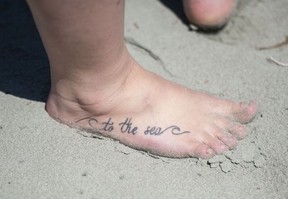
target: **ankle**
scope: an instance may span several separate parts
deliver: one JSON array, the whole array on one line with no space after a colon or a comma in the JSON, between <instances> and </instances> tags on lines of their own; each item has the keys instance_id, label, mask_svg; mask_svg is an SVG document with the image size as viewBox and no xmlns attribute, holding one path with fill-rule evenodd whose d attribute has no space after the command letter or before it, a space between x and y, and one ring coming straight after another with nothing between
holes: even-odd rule
<instances>
[{"instance_id":1,"label":"ankle","mask_svg":"<svg viewBox=\"0 0 288 199\"><path fill-rule=\"evenodd\" d=\"M125 51L119 60L115 62L115 66L107 66L107 69L95 72L93 71L83 73L72 76L63 76L57 79L52 77L52 86L47 100L46 107L47 112L54 118L64 118L69 121L73 121L69 116L77 115L75 112L91 114L104 114L113 108L112 100L118 96L121 92L121 89L130 75L131 71L135 68L135 62L128 52L129 51Z\"/></svg>"}]
</instances>

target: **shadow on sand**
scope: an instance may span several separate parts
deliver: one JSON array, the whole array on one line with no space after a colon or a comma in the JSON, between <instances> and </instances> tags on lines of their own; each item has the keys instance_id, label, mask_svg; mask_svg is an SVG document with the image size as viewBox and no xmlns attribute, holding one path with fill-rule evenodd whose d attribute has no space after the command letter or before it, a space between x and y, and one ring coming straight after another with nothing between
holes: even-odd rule
<instances>
[{"instance_id":1,"label":"shadow on sand","mask_svg":"<svg viewBox=\"0 0 288 199\"><path fill-rule=\"evenodd\" d=\"M189 24L189 23L184 13L183 4L182 5L182 0L159 0L162 4L171 10L183 23L183 24L187 25L188 28Z\"/></svg>"},{"instance_id":2,"label":"shadow on sand","mask_svg":"<svg viewBox=\"0 0 288 199\"><path fill-rule=\"evenodd\" d=\"M21 0L0 0L0 91L19 97L37 101L45 101L50 87L50 76L48 60L46 55L40 38L28 7L25 1Z\"/></svg>"}]
</instances>

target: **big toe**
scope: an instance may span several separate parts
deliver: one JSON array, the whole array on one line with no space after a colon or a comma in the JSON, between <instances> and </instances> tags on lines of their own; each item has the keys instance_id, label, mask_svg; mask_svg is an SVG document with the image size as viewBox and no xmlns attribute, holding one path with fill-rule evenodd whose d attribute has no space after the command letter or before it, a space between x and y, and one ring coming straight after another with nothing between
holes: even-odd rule
<instances>
[{"instance_id":1,"label":"big toe","mask_svg":"<svg viewBox=\"0 0 288 199\"><path fill-rule=\"evenodd\" d=\"M257 104L255 101L252 101L248 102L242 102L234 104L232 112L233 112L233 114L234 120L242 124L245 124L251 122L255 117L257 113Z\"/></svg>"}]
</instances>

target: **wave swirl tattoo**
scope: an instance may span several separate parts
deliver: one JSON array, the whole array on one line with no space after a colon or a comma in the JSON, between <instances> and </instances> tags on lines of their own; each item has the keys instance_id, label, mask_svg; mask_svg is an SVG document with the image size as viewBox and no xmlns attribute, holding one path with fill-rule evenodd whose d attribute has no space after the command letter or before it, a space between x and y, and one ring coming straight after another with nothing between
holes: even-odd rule
<instances>
[{"instance_id":1,"label":"wave swirl tattoo","mask_svg":"<svg viewBox=\"0 0 288 199\"><path fill-rule=\"evenodd\" d=\"M157 136L162 134L168 131L169 133L169 131L174 135L180 135L188 133L190 133L190 131L181 131L180 127L173 125L174 126L170 126L165 129L161 130L163 129L160 127L152 127L148 126L146 130L144 132L145 135L153 135Z\"/></svg>"},{"instance_id":2,"label":"wave swirl tattoo","mask_svg":"<svg viewBox=\"0 0 288 199\"><path fill-rule=\"evenodd\" d=\"M93 130L100 131L100 132L113 133L113 132L115 128L115 124L111 118L106 119L106 121L102 122L99 121L93 116L84 118L80 119L75 122L77 124L85 122L87 122L89 127ZM182 131L180 127L175 125L172 125L166 128L151 126L146 127L146 129L143 133L148 136L159 136L165 133L170 133L174 135L180 135L190 133L190 131ZM138 134L139 130L138 126L133 125L132 118L124 118L126 119L122 122L118 123L119 131L119 132L134 135Z\"/></svg>"}]
</instances>

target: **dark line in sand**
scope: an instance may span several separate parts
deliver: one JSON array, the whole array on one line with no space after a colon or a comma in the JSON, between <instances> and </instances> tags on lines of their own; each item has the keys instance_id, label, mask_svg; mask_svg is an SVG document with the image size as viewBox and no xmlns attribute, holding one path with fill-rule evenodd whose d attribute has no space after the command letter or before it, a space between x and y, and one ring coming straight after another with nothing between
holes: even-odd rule
<instances>
[{"instance_id":1,"label":"dark line in sand","mask_svg":"<svg viewBox=\"0 0 288 199\"><path fill-rule=\"evenodd\" d=\"M286 45L288 45L288 36L286 36L284 41L281 42L273 45L271 46L261 47L257 47L257 50L268 50L282 47Z\"/></svg>"},{"instance_id":2,"label":"dark line in sand","mask_svg":"<svg viewBox=\"0 0 288 199\"><path fill-rule=\"evenodd\" d=\"M165 72L169 74L171 77L175 77L166 67L162 59L157 55L149 49L148 48L143 46L143 45L136 41L135 40L134 38L129 37L125 37L125 39L126 43L127 43L140 49L144 51L152 58L158 62L159 62Z\"/></svg>"}]
</instances>

